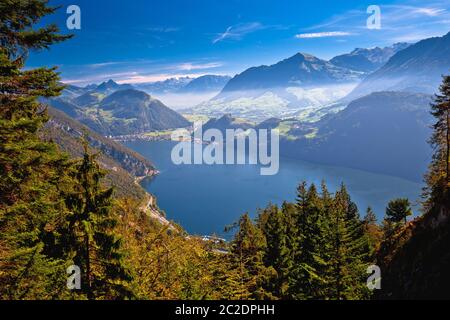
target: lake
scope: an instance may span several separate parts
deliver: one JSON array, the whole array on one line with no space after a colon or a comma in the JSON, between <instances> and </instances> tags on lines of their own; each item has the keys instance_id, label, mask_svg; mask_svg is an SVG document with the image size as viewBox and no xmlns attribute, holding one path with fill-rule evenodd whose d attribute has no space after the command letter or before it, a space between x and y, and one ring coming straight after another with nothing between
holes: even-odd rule
<instances>
[{"instance_id":1,"label":"lake","mask_svg":"<svg viewBox=\"0 0 450 320\"><path fill-rule=\"evenodd\" d=\"M421 192L422 184L395 177L346 168L329 166L285 158L280 158L280 169L278 174L273 176L260 176L260 166L252 165L174 165L171 160L171 151L176 142L169 141L137 141L124 144L152 161L161 173L156 178L143 180L142 186L157 197L159 207L166 212L168 218L180 224L191 234L207 235L214 234L226 237L224 227L237 221L241 214L247 212L255 216L258 208L265 208L269 203L280 204L285 200L294 202L296 187L302 180L319 185L324 178L330 190L335 191L344 181L353 200L357 204L362 216L370 205L380 219L382 219L388 201L394 198L403 197L409 198L411 202L417 204Z\"/></svg>"}]
</instances>

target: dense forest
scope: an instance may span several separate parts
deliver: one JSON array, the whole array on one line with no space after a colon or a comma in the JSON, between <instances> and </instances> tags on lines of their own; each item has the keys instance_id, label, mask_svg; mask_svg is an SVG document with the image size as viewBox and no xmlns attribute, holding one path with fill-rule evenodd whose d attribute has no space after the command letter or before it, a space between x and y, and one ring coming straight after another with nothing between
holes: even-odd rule
<instances>
[{"instance_id":1,"label":"dense forest","mask_svg":"<svg viewBox=\"0 0 450 320\"><path fill-rule=\"evenodd\" d=\"M47 111L40 99L58 96L63 89L55 68L25 69L25 62L30 51L48 49L52 44L68 40L71 36L61 35L55 25L36 27L41 18L56 11L43 0L2 0L0 4L0 293L0 299L281 299L297 300L316 299L324 300L416 298L431 292L437 297L445 297L444 289L450 282L445 270L449 267L450 147L450 76L445 78L430 110L435 118L434 133L430 141L434 149L434 156L427 175L422 216L410 221L411 207L408 199L394 199L387 205L385 219L379 224L373 211L365 207L362 215L344 186L331 193L324 182L319 186L299 181L296 202L286 202L280 207L273 205L261 210L255 220L245 213L229 230L234 234L230 243L220 244L189 235L181 227L174 224L164 225L150 218L135 195L118 194L105 180L106 171L99 163L97 150L89 146L88 137L79 140L79 147L83 152L80 158L69 157L53 140L42 138L42 131L49 119ZM370 291L367 285L368 267L379 264L382 271L382 290ZM81 269L81 287L71 290L67 288L68 271L73 265Z\"/></svg>"}]
</instances>

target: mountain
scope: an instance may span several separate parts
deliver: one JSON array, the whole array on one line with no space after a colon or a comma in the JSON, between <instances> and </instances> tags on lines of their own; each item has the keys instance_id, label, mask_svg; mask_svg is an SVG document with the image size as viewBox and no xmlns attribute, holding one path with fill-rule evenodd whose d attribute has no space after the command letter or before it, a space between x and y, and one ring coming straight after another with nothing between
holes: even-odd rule
<instances>
[{"instance_id":1,"label":"mountain","mask_svg":"<svg viewBox=\"0 0 450 320\"><path fill-rule=\"evenodd\" d=\"M220 94L212 99L187 110L186 113L190 113L204 115L211 117L219 117L224 114L231 114L236 117L240 117L257 122L263 121L269 118L282 118L297 117L305 121L315 121L322 116L330 112L334 112L341 109L346 106L335 103L347 95L356 87L357 83L349 83L324 86L298 87L279 88Z\"/></svg>"},{"instance_id":2,"label":"mountain","mask_svg":"<svg viewBox=\"0 0 450 320\"><path fill-rule=\"evenodd\" d=\"M136 85L138 89L142 90L150 94L162 94L173 93L177 92L183 88L193 80L192 78L188 77L182 77L178 78L170 78L166 80L156 82L140 84Z\"/></svg>"},{"instance_id":3,"label":"mountain","mask_svg":"<svg viewBox=\"0 0 450 320\"><path fill-rule=\"evenodd\" d=\"M383 48L377 47L369 49L363 48L358 48L350 53L337 56L330 60L331 63L337 66L357 71L365 72L369 73L374 71L378 69L388 62L389 59L398 52L407 48L411 44L405 43L397 43L392 46Z\"/></svg>"},{"instance_id":4,"label":"mountain","mask_svg":"<svg viewBox=\"0 0 450 320\"><path fill-rule=\"evenodd\" d=\"M108 170L107 180L109 184L115 185L119 196L123 195L132 196L140 199L145 196L145 192L135 181L136 177L141 177L152 176L156 174L156 170L152 163L137 153L119 144L94 132L85 126L73 119L63 112L48 106L49 120L41 133L42 137L48 140L51 140L58 144L62 150L66 152L73 158L80 158L83 154L83 149L80 138L87 133L89 145L99 153L99 161L102 167Z\"/></svg>"},{"instance_id":5,"label":"mountain","mask_svg":"<svg viewBox=\"0 0 450 320\"><path fill-rule=\"evenodd\" d=\"M276 118L270 118L266 120L265 120L257 125L255 128L256 129L263 129L270 130L275 129L279 126L282 121L282 119Z\"/></svg>"},{"instance_id":6,"label":"mountain","mask_svg":"<svg viewBox=\"0 0 450 320\"><path fill-rule=\"evenodd\" d=\"M189 93L196 93L216 91L222 90L231 77L227 76L213 75L207 75L196 78L186 77L172 78L162 81L140 84L136 85L136 87L150 94L159 94L178 93L182 94Z\"/></svg>"},{"instance_id":7,"label":"mountain","mask_svg":"<svg viewBox=\"0 0 450 320\"><path fill-rule=\"evenodd\" d=\"M144 92L135 90L122 90L114 93L102 100L98 107L99 113L104 112L104 116L101 116L99 120L103 123L103 131L113 135L120 135L140 133L186 127L191 124L179 114L165 106L162 102L153 98Z\"/></svg>"},{"instance_id":8,"label":"mountain","mask_svg":"<svg viewBox=\"0 0 450 320\"><path fill-rule=\"evenodd\" d=\"M64 112L102 135L112 135L114 136L140 134L152 131L165 130L190 126L189 122L176 112L171 110L158 100L154 99L144 92L133 89L122 89L114 92L106 97L102 94L95 92L89 92L70 100L66 100L62 98L52 99L45 101L50 105Z\"/></svg>"},{"instance_id":9,"label":"mountain","mask_svg":"<svg viewBox=\"0 0 450 320\"><path fill-rule=\"evenodd\" d=\"M212 99L193 108L191 112L216 117L228 113L236 117L242 117L254 121L261 121L273 117L281 118L292 117L302 111L312 112L318 108L322 108L331 104L344 97L353 90L363 73L336 66L331 63L308 54L299 53L272 66L253 67L236 76L228 82L220 94Z\"/></svg>"},{"instance_id":10,"label":"mountain","mask_svg":"<svg viewBox=\"0 0 450 320\"><path fill-rule=\"evenodd\" d=\"M101 93L93 92L94 91L89 91L77 97L76 97L72 100L74 104L81 107L85 107L96 104L100 102L103 96Z\"/></svg>"},{"instance_id":11,"label":"mountain","mask_svg":"<svg viewBox=\"0 0 450 320\"><path fill-rule=\"evenodd\" d=\"M316 128L311 130L307 135L299 135L292 131L287 134L296 136L295 140L283 140L280 147L281 153L288 156L316 162L365 170L380 173L393 175L417 181L422 181L423 175L430 160L431 150L427 142L431 134L430 127L432 120L429 110L429 105L432 99L431 95L399 92L377 92L351 102L346 109L334 115L327 116L316 124Z\"/></svg>"},{"instance_id":12,"label":"mountain","mask_svg":"<svg viewBox=\"0 0 450 320\"><path fill-rule=\"evenodd\" d=\"M442 80L441 76L450 72L450 32L442 37L434 37L420 41L397 53L381 68L367 77L346 99L351 100L368 94L377 91L408 91L434 94L439 86Z\"/></svg>"},{"instance_id":13,"label":"mountain","mask_svg":"<svg viewBox=\"0 0 450 320\"><path fill-rule=\"evenodd\" d=\"M63 84L65 85L65 89L62 91L61 96L61 97L69 99L79 96L85 93L90 90L86 87L84 88L73 85Z\"/></svg>"},{"instance_id":14,"label":"mountain","mask_svg":"<svg viewBox=\"0 0 450 320\"><path fill-rule=\"evenodd\" d=\"M203 125L202 129L205 131L209 129L217 129L224 133L228 129L232 129L234 130L239 129L246 130L254 127L254 124L245 120L236 118L229 114L225 114L225 115L219 118L215 118L211 119Z\"/></svg>"},{"instance_id":15,"label":"mountain","mask_svg":"<svg viewBox=\"0 0 450 320\"><path fill-rule=\"evenodd\" d=\"M74 103L72 103L70 99L65 98L62 96L59 97L51 99L40 99L42 103L52 106L54 108L63 112L69 116L73 118L79 117L77 116L83 112L83 110L79 106Z\"/></svg>"},{"instance_id":16,"label":"mountain","mask_svg":"<svg viewBox=\"0 0 450 320\"><path fill-rule=\"evenodd\" d=\"M131 89L134 87L129 84L119 84L112 80L109 80L99 84L91 84L84 87L81 87L69 84L64 84L65 88L62 92L59 98L62 98L66 100L70 100L84 95L88 95L86 97L97 95L103 96L108 95L114 92L120 90Z\"/></svg>"},{"instance_id":17,"label":"mountain","mask_svg":"<svg viewBox=\"0 0 450 320\"><path fill-rule=\"evenodd\" d=\"M227 76L211 75L206 75L197 78L191 81L179 90L180 93L194 93L199 92L218 91L222 90L231 78L231 77Z\"/></svg>"},{"instance_id":18,"label":"mountain","mask_svg":"<svg viewBox=\"0 0 450 320\"><path fill-rule=\"evenodd\" d=\"M353 82L358 80L361 74L342 67L336 66L329 62L305 53L297 53L296 55L270 66L266 66L254 67L247 70L231 79L223 89L222 94L235 91L244 91L296 86L305 86L331 84Z\"/></svg>"},{"instance_id":19,"label":"mountain","mask_svg":"<svg viewBox=\"0 0 450 320\"><path fill-rule=\"evenodd\" d=\"M119 84L112 80L109 80L102 83L96 87L93 91L107 95L117 91L122 90L133 89L133 86L129 84Z\"/></svg>"}]
</instances>

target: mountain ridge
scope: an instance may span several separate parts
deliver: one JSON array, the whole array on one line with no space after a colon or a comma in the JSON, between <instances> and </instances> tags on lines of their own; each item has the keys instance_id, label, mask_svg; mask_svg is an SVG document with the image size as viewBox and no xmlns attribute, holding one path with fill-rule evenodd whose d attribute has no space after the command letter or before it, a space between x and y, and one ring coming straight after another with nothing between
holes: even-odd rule
<instances>
[{"instance_id":1,"label":"mountain ridge","mask_svg":"<svg viewBox=\"0 0 450 320\"><path fill-rule=\"evenodd\" d=\"M163 103L144 92L131 88L124 89L121 86L120 89L104 97L96 93L89 92L72 99L58 98L45 101L57 109L65 112L72 117L99 133L106 136L112 136L140 134L152 131L165 130L191 126L190 122L176 112L165 106Z\"/></svg>"},{"instance_id":2,"label":"mountain ridge","mask_svg":"<svg viewBox=\"0 0 450 320\"><path fill-rule=\"evenodd\" d=\"M348 101L365 95L371 92L378 91L405 91L418 92L432 94L436 92L442 80L442 75L447 74L450 70L450 32L441 37L433 37L422 40L397 53L389 59L385 65L364 79L346 99Z\"/></svg>"},{"instance_id":3,"label":"mountain ridge","mask_svg":"<svg viewBox=\"0 0 450 320\"><path fill-rule=\"evenodd\" d=\"M372 48L355 48L352 52L345 54L339 55L331 59L330 62L338 66L344 67L352 70L365 72L369 73L374 71L378 69L384 65L393 55L402 50L407 48L410 44L406 43L396 43L391 46L386 47L382 48L378 47Z\"/></svg>"}]
</instances>

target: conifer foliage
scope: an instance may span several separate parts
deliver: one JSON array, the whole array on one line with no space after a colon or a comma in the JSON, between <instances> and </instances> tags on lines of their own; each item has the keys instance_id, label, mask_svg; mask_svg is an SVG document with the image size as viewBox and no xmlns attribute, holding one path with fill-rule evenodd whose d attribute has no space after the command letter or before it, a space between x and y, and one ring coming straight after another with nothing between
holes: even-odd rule
<instances>
[{"instance_id":1,"label":"conifer foliage","mask_svg":"<svg viewBox=\"0 0 450 320\"><path fill-rule=\"evenodd\" d=\"M46 49L52 44L71 37L58 34L58 29L53 25L36 29L32 28L45 16L56 11L43 0L5 0L0 2L0 196L0 299L42 299L81 298L98 299L125 298L131 296L123 283L131 279L121 261L121 244L113 232L116 222L111 213L112 189L103 189L100 184L104 174L87 147L84 159L79 162L69 161L66 155L60 152L54 143L41 141L38 133L48 119L45 108L37 99L58 96L64 87L59 84L59 78L54 68L42 68L31 70L24 70L25 61L30 50ZM74 264L82 269L83 285L81 293L70 292L66 286L66 268Z\"/></svg>"},{"instance_id":2,"label":"conifer foliage","mask_svg":"<svg viewBox=\"0 0 450 320\"><path fill-rule=\"evenodd\" d=\"M37 101L37 97L50 97L58 95L63 88L58 83L58 77L54 69L42 68L31 70L22 70L29 50L45 49L51 44L68 38L58 34L55 26L31 29L44 15L52 13L54 9L47 6L45 1L30 1L8 0L0 2L0 173L0 281L2 285L0 297L25 298L36 295L49 298L54 294L58 294L57 290L47 290L53 284L47 280L56 280L62 265L60 259L50 257L45 253L48 249L46 242L51 236L61 215L65 210L61 202L60 190L63 186L64 172L68 165L66 157L58 152L54 144L42 142L36 134L47 119L45 111Z\"/></svg>"},{"instance_id":3,"label":"conifer foliage","mask_svg":"<svg viewBox=\"0 0 450 320\"><path fill-rule=\"evenodd\" d=\"M450 188L450 76L444 76L440 89L440 93L435 96L435 100L431 107L431 112L436 120L433 126L434 131L430 141L430 143L434 150L432 162L428 173L426 177L427 186L426 193L428 200L426 204L426 209L430 210L434 203L450 203L450 195L448 191Z\"/></svg>"},{"instance_id":4,"label":"conifer foliage","mask_svg":"<svg viewBox=\"0 0 450 320\"><path fill-rule=\"evenodd\" d=\"M262 211L253 227L249 226L250 222L247 216L243 217L245 224L240 223L240 229L234 241L256 234L255 227L260 229L265 238L259 241L263 246L259 249L263 255L264 268L259 269L265 271L259 282L259 289L267 298L278 299L331 299L335 300L354 299L366 299L371 295L366 285L367 275L367 267L372 264L374 246L365 227L364 220L360 219L356 205L352 202L344 185L333 196L323 182L320 193L314 184L309 186L304 182L297 188L297 200L295 204L285 203L281 209L272 205ZM254 247L253 257L258 257L258 247ZM233 251L232 254L239 258L240 251Z\"/></svg>"},{"instance_id":5,"label":"conifer foliage","mask_svg":"<svg viewBox=\"0 0 450 320\"><path fill-rule=\"evenodd\" d=\"M61 233L64 239L64 248L71 259L82 271L82 291L88 299L101 298L112 299L117 298L132 297L125 284L132 279L123 263L123 255L121 251L121 240L113 233L118 221L113 215L112 209L113 201L113 188L102 188L101 181L106 172L100 168L95 159L96 155L89 152L86 140L84 146L85 151L84 158L74 165L74 188L66 197L66 203L69 213L66 218L67 222Z\"/></svg>"}]
</instances>

